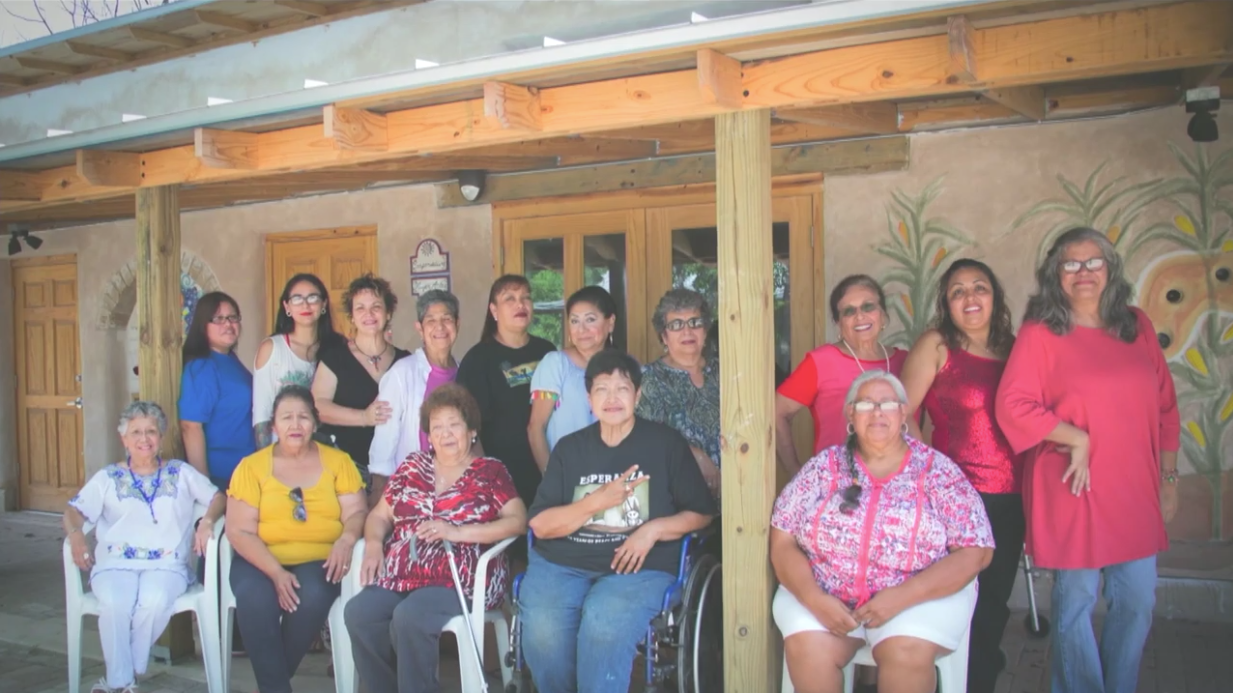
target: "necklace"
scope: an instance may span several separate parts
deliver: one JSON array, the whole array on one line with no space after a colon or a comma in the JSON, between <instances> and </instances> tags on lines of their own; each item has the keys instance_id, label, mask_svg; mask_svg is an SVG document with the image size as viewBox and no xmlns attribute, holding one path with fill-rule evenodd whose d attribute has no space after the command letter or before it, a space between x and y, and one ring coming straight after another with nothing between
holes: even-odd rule
<instances>
[{"instance_id":1,"label":"necklace","mask_svg":"<svg viewBox=\"0 0 1233 693\"><path fill-rule=\"evenodd\" d=\"M862 374L866 371L862 364L860 359L855 353L851 346L845 340L841 338L841 341L855 360ZM879 345L883 352L886 363L886 372L891 374L891 369L889 359L889 355L884 345L879 342Z\"/></svg>"},{"instance_id":2,"label":"necklace","mask_svg":"<svg viewBox=\"0 0 1233 693\"><path fill-rule=\"evenodd\" d=\"M374 369L378 368L381 361L390 347L390 345L387 341L382 351L376 355L369 355L362 349L357 341L354 342L356 350L366 357L368 361Z\"/></svg>"},{"instance_id":3,"label":"necklace","mask_svg":"<svg viewBox=\"0 0 1233 693\"><path fill-rule=\"evenodd\" d=\"M153 504L157 496L158 491L161 486L161 476L163 469L163 465L161 460L161 456L156 457L156 461L158 466L156 475L151 485L151 489L148 495L132 469L131 462L131 456L127 456L126 461L132 484L148 507L154 524L158 524L157 516L155 516Z\"/></svg>"}]
</instances>

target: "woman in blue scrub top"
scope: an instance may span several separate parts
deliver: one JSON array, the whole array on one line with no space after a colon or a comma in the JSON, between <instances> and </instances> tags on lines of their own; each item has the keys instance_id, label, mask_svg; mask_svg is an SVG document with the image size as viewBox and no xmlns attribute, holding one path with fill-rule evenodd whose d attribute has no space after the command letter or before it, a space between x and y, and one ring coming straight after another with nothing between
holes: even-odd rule
<instances>
[{"instance_id":1,"label":"woman in blue scrub top","mask_svg":"<svg viewBox=\"0 0 1233 693\"><path fill-rule=\"evenodd\" d=\"M181 392L178 403L180 424L187 459L192 466L209 477L219 490L226 490L233 471L242 459L256 451L252 417L253 376L234 353L241 331L241 315L237 303L224 292L210 292L199 298L184 342Z\"/></svg>"}]
</instances>

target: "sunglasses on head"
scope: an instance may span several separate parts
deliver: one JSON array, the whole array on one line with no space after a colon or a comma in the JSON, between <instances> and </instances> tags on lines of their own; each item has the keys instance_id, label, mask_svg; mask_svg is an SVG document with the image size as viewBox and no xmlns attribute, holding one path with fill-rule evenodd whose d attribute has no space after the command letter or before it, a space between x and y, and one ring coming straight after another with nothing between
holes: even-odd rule
<instances>
[{"instance_id":1,"label":"sunglasses on head","mask_svg":"<svg viewBox=\"0 0 1233 693\"><path fill-rule=\"evenodd\" d=\"M296 487L289 492L289 496L295 504L293 511L293 517L296 521L303 522L307 521L307 513L305 505L303 492L300 487Z\"/></svg>"}]
</instances>

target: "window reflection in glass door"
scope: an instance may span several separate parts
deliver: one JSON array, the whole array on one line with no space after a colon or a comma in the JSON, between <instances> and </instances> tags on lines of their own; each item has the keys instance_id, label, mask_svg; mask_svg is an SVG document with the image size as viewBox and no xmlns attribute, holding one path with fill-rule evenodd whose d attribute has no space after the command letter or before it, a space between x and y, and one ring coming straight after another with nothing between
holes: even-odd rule
<instances>
[{"instance_id":1,"label":"window reflection in glass door","mask_svg":"<svg viewBox=\"0 0 1233 693\"><path fill-rule=\"evenodd\" d=\"M559 348L563 344L564 286L564 239L559 237L528 240L523 242L523 273L530 283L534 313L530 333L547 340Z\"/></svg>"},{"instance_id":2,"label":"window reflection in glass door","mask_svg":"<svg viewBox=\"0 0 1233 693\"><path fill-rule=\"evenodd\" d=\"M583 246L583 286L601 286L612 295L617 308L617 316L616 325L612 337L614 346L622 351L627 350L629 325L628 320L627 299L626 236L622 233L616 234L590 235L584 237Z\"/></svg>"}]
</instances>

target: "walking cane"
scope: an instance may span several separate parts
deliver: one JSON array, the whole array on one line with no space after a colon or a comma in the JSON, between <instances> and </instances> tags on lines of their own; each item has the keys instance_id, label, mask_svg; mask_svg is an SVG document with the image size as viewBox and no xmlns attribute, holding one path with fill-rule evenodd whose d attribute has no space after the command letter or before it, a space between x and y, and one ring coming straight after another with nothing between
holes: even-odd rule
<instances>
[{"instance_id":1,"label":"walking cane","mask_svg":"<svg viewBox=\"0 0 1233 693\"><path fill-rule=\"evenodd\" d=\"M1023 565L1023 573L1025 578L1027 595L1029 603L1029 612L1025 619L1025 627L1029 635L1034 638L1044 638L1049 634L1050 624L1046 618L1038 613L1034 584L1035 571L1031 558L1025 551L1022 557Z\"/></svg>"},{"instance_id":2,"label":"walking cane","mask_svg":"<svg viewBox=\"0 0 1233 693\"><path fill-rule=\"evenodd\" d=\"M471 620L471 613L467 605L465 596L454 555L452 542L443 540L443 544L446 552L452 577L464 620L466 630L474 655L474 661L478 670L477 677L480 687L480 693L488 693L487 685L482 662L483 658L481 650L481 644L477 641ZM464 691L461 693L474 693L471 691Z\"/></svg>"}]
</instances>

